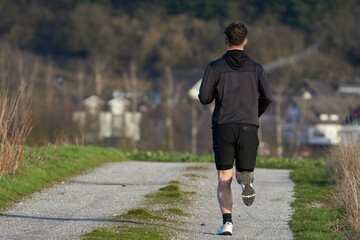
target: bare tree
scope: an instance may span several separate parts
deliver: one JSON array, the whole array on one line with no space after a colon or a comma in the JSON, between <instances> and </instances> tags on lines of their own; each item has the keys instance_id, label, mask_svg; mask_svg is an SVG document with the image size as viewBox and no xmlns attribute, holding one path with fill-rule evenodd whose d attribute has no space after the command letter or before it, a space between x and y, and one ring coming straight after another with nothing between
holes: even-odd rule
<instances>
[{"instance_id":1,"label":"bare tree","mask_svg":"<svg viewBox=\"0 0 360 240\"><path fill-rule=\"evenodd\" d=\"M167 103L166 112L167 112L166 117L166 121L168 144L168 150L171 152L175 151L174 150L174 131L172 118L173 112L173 106L174 86L174 81L171 69L167 66L165 69L165 77L167 81L168 87L166 97L166 105Z\"/></svg>"},{"instance_id":2,"label":"bare tree","mask_svg":"<svg viewBox=\"0 0 360 240\"><path fill-rule=\"evenodd\" d=\"M36 79L37 79L39 68L39 64L37 60L33 60L32 62L33 62L32 66L27 68L31 70L26 71L24 61L25 57L20 54L18 54L17 59L18 73L20 88L20 107L19 105L20 114L25 113L29 106L31 102L32 95ZM26 64L30 63L30 61L27 61Z\"/></svg>"},{"instance_id":3,"label":"bare tree","mask_svg":"<svg viewBox=\"0 0 360 240\"><path fill-rule=\"evenodd\" d=\"M76 75L78 83L78 107L80 110L81 102L83 100L84 94L84 88L85 70L84 63L83 63L79 61L77 65L78 65L77 70L77 75Z\"/></svg>"},{"instance_id":4,"label":"bare tree","mask_svg":"<svg viewBox=\"0 0 360 240\"><path fill-rule=\"evenodd\" d=\"M136 112L138 111L138 107L139 97L140 96L151 87L151 83L150 82L145 80L143 77L139 77L137 73L137 66L135 61L131 61L129 67L129 73L123 73L122 81L125 91L130 93L131 97L131 110L132 112Z\"/></svg>"},{"instance_id":5,"label":"bare tree","mask_svg":"<svg viewBox=\"0 0 360 240\"><path fill-rule=\"evenodd\" d=\"M103 89L104 85L103 80L103 76L105 69L106 66L104 62L98 59L96 59L93 64L95 76L95 91L97 96L101 96Z\"/></svg>"},{"instance_id":6,"label":"bare tree","mask_svg":"<svg viewBox=\"0 0 360 240\"><path fill-rule=\"evenodd\" d=\"M282 119L282 115L281 108L283 100L283 94L286 84L281 84L283 85L278 86L274 92L274 96L273 97L275 101L275 112L276 132L276 153L277 157L282 157L283 155L283 140Z\"/></svg>"},{"instance_id":7,"label":"bare tree","mask_svg":"<svg viewBox=\"0 0 360 240\"><path fill-rule=\"evenodd\" d=\"M53 66L51 61L49 60L47 61L46 74L46 103L49 110L51 107L52 100L53 94Z\"/></svg>"},{"instance_id":8,"label":"bare tree","mask_svg":"<svg viewBox=\"0 0 360 240\"><path fill-rule=\"evenodd\" d=\"M139 120L140 113L138 111L139 96L143 95L144 92L150 88L151 84L143 78L138 76L137 66L135 61L131 60L129 67L129 72L124 72L122 78L123 87L125 91L130 93L131 110L132 114L128 113L127 117L132 119L132 122L138 122ZM132 138L132 146L134 149L137 145L137 140L134 139L136 138Z\"/></svg>"},{"instance_id":9,"label":"bare tree","mask_svg":"<svg viewBox=\"0 0 360 240\"><path fill-rule=\"evenodd\" d=\"M9 72L11 68L11 61L9 57L10 53L9 52L9 46L5 44L1 44L0 47L0 90L1 90L3 94L9 86L7 86L8 84Z\"/></svg>"}]
</instances>

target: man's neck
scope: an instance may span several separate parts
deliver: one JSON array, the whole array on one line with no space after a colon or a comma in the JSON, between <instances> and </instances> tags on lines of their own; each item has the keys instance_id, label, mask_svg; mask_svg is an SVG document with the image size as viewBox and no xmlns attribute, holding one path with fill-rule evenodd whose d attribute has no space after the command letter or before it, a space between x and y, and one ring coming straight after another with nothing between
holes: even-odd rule
<instances>
[{"instance_id":1,"label":"man's neck","mask_svg":"<svg viewBox=\"0 0 360 240\"><path fill-rule=\"evenodd\" d=\"M242 50L243 51L244 50L244 46L233 46L231 47L227 46L227 51L234 50Z\"/></svg>"}]
</instances>

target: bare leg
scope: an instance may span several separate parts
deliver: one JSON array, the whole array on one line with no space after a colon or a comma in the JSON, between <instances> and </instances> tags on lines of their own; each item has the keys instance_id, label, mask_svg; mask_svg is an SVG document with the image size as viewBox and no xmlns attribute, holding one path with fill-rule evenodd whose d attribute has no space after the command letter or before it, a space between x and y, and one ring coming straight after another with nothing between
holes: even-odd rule
<instances>
[{"instance_id":1,"label":"bare leg","mask_svg":"<svg viewBox=\"0 0 360 240\"><path fill-rule=\"evenodd\" d=\"M218 170L218 186L217 190L218 198L219 203L222 214L229 213L233 212L232 211L233 200L232 199L231 184L233 176L233 169L228 169L230 170Z\"/></svg>"}]
</instances>

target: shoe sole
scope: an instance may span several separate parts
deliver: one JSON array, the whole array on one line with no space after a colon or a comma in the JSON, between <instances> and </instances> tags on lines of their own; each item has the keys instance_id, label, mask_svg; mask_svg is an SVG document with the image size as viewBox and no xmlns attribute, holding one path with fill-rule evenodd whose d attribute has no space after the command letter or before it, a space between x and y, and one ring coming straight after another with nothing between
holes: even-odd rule
<instances>
[{"instance_id":1,"label":"shoe sole","mask_svg":"<svg viewBox=\"0 0 360 240\"><path fill-rule=\"evenodd\" d=\"M255 191L251 185L250 185L252 180L250 176L249 172L241 172L239 175L239 182L240 182L245 186L243 190L242 197L243 201L246 206L251 206L253 203L255 199Z\"/></svg>"},{"instance_id":2,"label":"shoe sole","mask_svg":"<svg viewBox=\"0 0 360 240\"><path fill-rule=\"evenodd\" d=\"M230 232L224 232L220 234L216 234L219 235L224 235L231 236L233 234Z\"/></svg>"},{"instance_id":3,"label":"shoe sole","mask_svg":"<svg viewBox=\"0 0 360 240\"><path fill-rule=\"evenodd\" d=\"M255 190L249 185L251 184L246 184L243 191L242 196L243 201L246 206L250 206L254 203L255 197Z\"/></svg>"}]
</instances>

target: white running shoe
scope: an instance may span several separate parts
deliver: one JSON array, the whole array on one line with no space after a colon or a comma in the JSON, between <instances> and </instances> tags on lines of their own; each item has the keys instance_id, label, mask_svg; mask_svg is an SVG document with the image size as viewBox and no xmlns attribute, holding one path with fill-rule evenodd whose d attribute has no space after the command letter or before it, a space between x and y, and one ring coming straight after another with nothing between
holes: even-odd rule
<instances>
[{"instance_id":1,"label":"white running shoe","mask_svg":"<svg viewBox=\"0 0 360 240\"><path fill-rule=\"evenodd\" d=\"M227 222L221 226L220 230L218 230L216 234L219 235L232 235L233 223L229 222Z\"/></svg>"}]
</instances>

